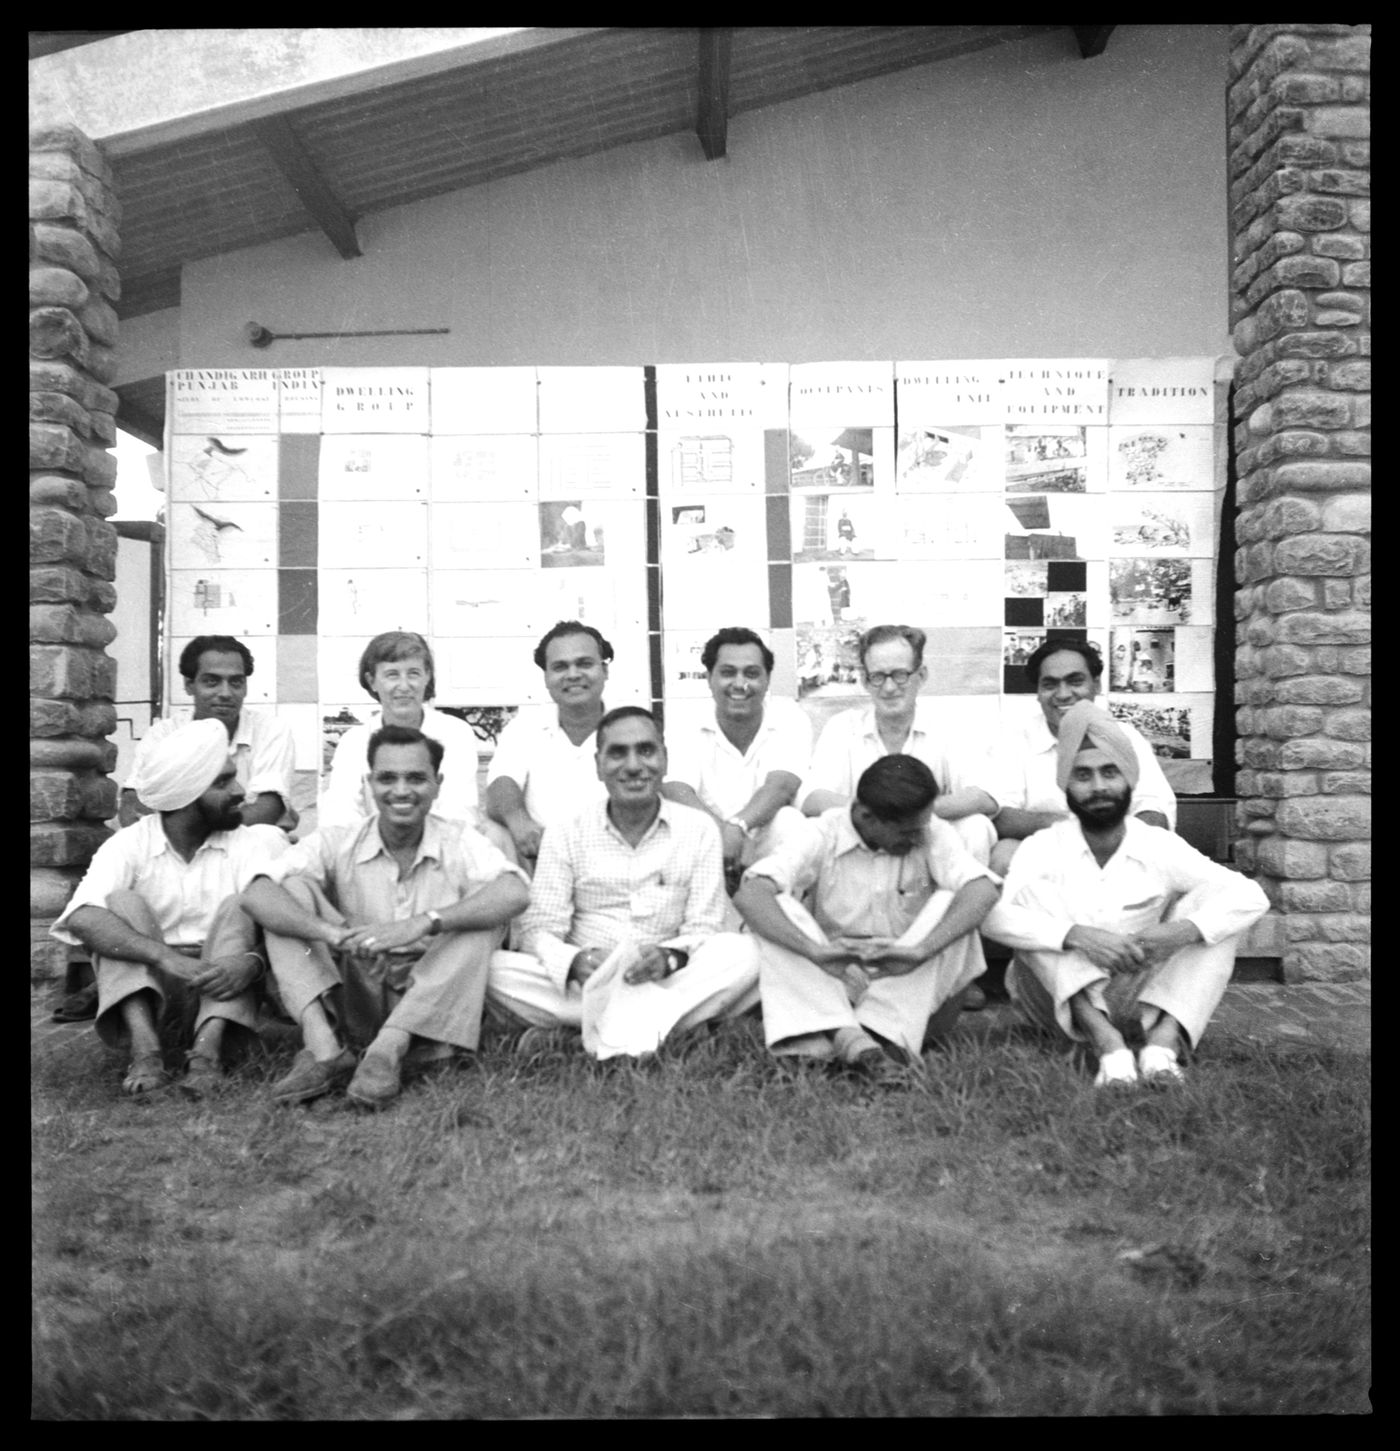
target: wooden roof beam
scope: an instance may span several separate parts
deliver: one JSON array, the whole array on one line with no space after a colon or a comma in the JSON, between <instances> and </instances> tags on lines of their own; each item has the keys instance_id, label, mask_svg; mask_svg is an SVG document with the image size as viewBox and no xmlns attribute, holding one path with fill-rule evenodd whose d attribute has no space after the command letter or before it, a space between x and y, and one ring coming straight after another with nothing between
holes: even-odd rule
<instances>
[{"instance_id":1,"label":"wooden roof beam","mask_svg":"<svg viewBox=\"0 0 1400 1451\"><path fill-rule=\"evenodd\" d=\"M1110 36L1116 25L1075 25L1071 27L1075 35L1082 58L1087 59L1100 55L1106 48Z\"/></svg>"},{"instance_id":2,"label":"wooden roof beam","mask_svg":"<svg viewBox=\"0 0 1400 1451\"><path fill-rule=\"evenodd\" d=\"M730 63L732 40L732 27L700 28L698 52L699 99L696 130L707 160L723 158L726 154L730 83Z\"/></svg>"},{"instance_id":3,"label":"wooden roof beam","mask_svg":"<svg viewBox=\"0 0 1400 1451\"><path fill-rule=\"evenodd\" d=\"M284 116L272 116L253 123L254 131L294 190L302 205L321 228L343 258L348 260L363 255L355 233L353 220L324 180L311 157Z\"/></svg>"}]
</instances>

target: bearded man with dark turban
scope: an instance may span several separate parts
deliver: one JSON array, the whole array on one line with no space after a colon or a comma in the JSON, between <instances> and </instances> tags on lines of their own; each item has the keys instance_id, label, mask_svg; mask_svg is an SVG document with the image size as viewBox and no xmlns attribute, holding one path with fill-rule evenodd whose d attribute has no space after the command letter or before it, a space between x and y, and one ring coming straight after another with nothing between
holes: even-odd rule
<instances>
[{"instance_id":1,"label":"bearded man with dark turban","mask_svg":"<svg viewBox=\"0 0 1400 1451\"><path fill-rule=\"evenodd\" d=\"M1139 775L1139 758L1131 740L1108 715L1084 699L1065 712L1058 731L1057 784L1065 793L1072 817L1034 833L1021 844L1008 869L1001 899L983 923L983 933L1016 949L1006 981L1014 1001L1040 1025L1090 1047L1098 1059L1097 1087L1181 1079L1181 1055L1196 1047L1228 983L1240 937L1268 910L1268 900L1255 882L1206 858L1174 833L1147 825L1129 813ZM1142 1041L1136 1055L1127 1043L1130 1035Z\"/></svg>"},{"instance_id":2,"label":"bearded man with dark turban","mask_svg":"<svg viewBox=\"0 0 1400 1451\"><path fill-rule=\"evenodd\" d=\"M222 1082L225 1039L253 1037L258 1003L253 988L266 972L255 923L242 912L237 895L287 846L284 834L271 825L244 826L239 809L244 799L224 722L206 717L175 729L143 750L131 784L150 813L103 842L52 934L58 940L90 949L99 993L95 1031L107 1046L130 1051L130 1063L122 1088L131 1095L147 1094L170 1084L161 1038L184 1052L185 1073L180 1085L195 1097L213 1090Z\"/></svg>"}]
</instances>

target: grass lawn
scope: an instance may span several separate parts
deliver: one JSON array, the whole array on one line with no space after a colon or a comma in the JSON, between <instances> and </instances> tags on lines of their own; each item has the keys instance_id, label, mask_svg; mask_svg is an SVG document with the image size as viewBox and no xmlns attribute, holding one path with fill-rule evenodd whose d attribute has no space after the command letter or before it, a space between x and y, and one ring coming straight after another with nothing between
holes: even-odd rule
<instances>
[{"instance_id":1,"label":"grass lawn","mask_svg":"<svg viewBox=\"0 0 1400 1451\"><path fill-rule=\"evenodd\" d=\"M289 1064L295 1040L275 1029L268 1058L241 1071L221 1098L196 1104L171 1091L143 1103L120 1098L121 1062L88 1037L34 1063L34 1416L44 1419L1025 1415L1352 1413L1369 1411L1369 1061L1357 1055L1209 1038L1184 1088L1096 1093L1080 1067L1000 1011L965 1020L919 1082L891 1091L771 1060L752 1018L698 1033L645 1066L600 1064L563 1049L523 1060L490 1028L476 1060L415 1083L392 1111L365 1118L334 1098L289 1111L270 1104L267 1087Z\"/></svg>"}]
</instances>

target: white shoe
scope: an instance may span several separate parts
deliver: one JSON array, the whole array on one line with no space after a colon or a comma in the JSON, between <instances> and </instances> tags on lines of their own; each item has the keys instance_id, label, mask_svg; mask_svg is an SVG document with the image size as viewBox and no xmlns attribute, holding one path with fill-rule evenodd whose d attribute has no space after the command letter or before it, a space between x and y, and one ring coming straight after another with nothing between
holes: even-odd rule
<instances>
[{"instance_id":1,"label":"white shoe","mask_svg":"<svg viewBox=\"0 0 1400 1451\"><path fill-rule=\"evenodd\" d=\"M1138 1054L1138 1067L1141 1078L1146 1081L1155 1081L1160 1083L1185 1081L1175 1050L1163 1046L1150 1044L1143 1047Z\"/></svg>"},{"instance_id":2,"label":"white shoe","mask_svg":"<svg viewBox=\"0 0 1400 1451\"><path fill-rule=\"evenodd\" d=\"M1135 1083L1138 1079L1138 1074L1132 1051L1127 1047L1104 1054L1100 1059L1098 1070L1094 1082L1094 1087L1102 1087Z\"/></svg>"}]
</instances>

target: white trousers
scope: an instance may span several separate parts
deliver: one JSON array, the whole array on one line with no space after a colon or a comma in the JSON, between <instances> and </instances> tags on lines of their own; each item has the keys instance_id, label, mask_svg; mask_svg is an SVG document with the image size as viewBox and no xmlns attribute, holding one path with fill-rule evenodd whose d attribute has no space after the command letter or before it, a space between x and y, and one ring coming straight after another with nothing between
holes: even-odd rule
<instances>
[{"instance_id":1,"label":"white trousers","mask_svg":"<svg viewBox=\"0 0 1400 1451\"><path fill-rule=\"evenodd\" d=\"M986 969L977 932L968 932L905 975L873 978L852 1003L846 984L796 952L759 937L760 983L766 1042L774 1054L799 1053L826 1058L835 1051L829 1042L789 1042L849 1026L865 1027L919 1058L930 1021L939 1010ZM901 946L919 942L941 921L954 897L952 891L936 891L899 940ZM792 924L817 943L829 940L810 912L794 897L781 893L776 899ZM951 1023L934 1025L945 1030Z\"/></svg>"},{"instance_id":2,"label":"white trousers","mask_svg":"<svg viewBox=\"0 0 1400 1451\"><path fill-rule=\"evenodd\" d=\"M1178 1021L1191 1048L1197 1045L1229 982L1242 933L1213 945L1197 944L1184 947L1154 967L1112 975L1078 951L1015 951L1006 981L1011 998L1032 1020L1077 1041L1086 1041L1086 1035L1073 1023L1069 1000L1086 990L1089 1002L1121 1026L1135 1018L1146 1027L1154 1022L1160 1009ZM1209 889L1198 888L1175 901L1161 920L1173 921L1190 915L1203 900Z\"/></svg>"},{"instance_id":3,"label":"white trousers","mask_svg":"<svg viewBox=\"0 0 1400 1451\"><path fill-rule=\"evenodd\" d=\"M532 955L499 950L492 956L487 988L487 1004L533 1026L581 1028L586 1051L598 1059L655 1052L667 1035L715 1018L738 1016L758 1003L758 960L754 937L723 932L706 939L688 958L686 966L660 982L626 984L622 974L636 959L636 946L625 942L616 947L582 987L571 981L562 994L545 967Z\"/></svg>"}]
</instances>

